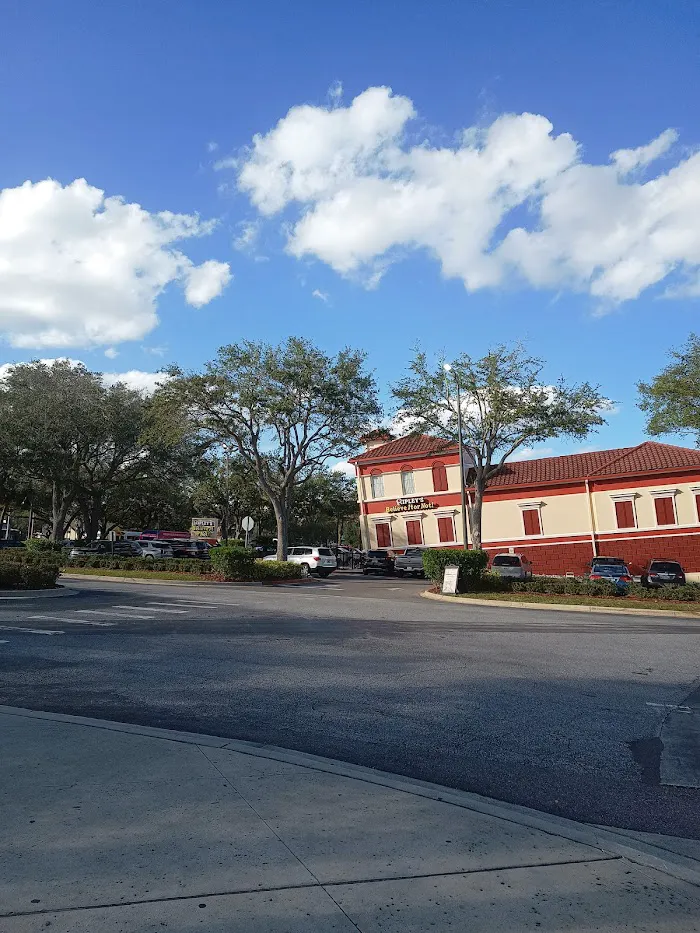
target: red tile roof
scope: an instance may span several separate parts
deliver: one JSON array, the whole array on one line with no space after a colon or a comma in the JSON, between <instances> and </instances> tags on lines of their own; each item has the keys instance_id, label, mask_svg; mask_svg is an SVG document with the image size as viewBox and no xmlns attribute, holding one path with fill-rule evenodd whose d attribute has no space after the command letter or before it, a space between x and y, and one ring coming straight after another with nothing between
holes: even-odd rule
<instances>
[{"instance_id":1,"label":"red tile roof","mask_svg":"<svg viewBox=\"0 0 700 933\"><path fill-rule=\"evenodd\" d=\"M579 479L638 474L694 467L700 470L700 451L651 441L646 441L636 447L632 447L538 459L510 462L487 483L489 488L525 485L536 485Z\"/></svg>"},{"instance_id":2,"label":"red tile roof","mask_svg":"<svg viewBox=\"0 0 700 933\"><path fill-rule=\"evenodd\" d=\"M422 434L415 434L399 438L377 446L349 459L353 463L359 463L377 460L391 459L409 455L439 453L456 452L456 445L450 442L433 436Z\"/></svg>"},{"instance_id":3,"label":"red tile roof","mask_svg":"<svg viewBox=\"0 0 700 933\"><path fill-rule=\"evenodd\" d=\"M509 462L488 483L489 488L543 484L601 477L651 473L688 468L700 469L700 450L687 448L651 441L646 441L636 446L553 457ZM416 455L456 453L456 444L426 434L415 434L389 441L351 458L350 462L362 463L400 459Z\"/></svg>"}]
</instances>

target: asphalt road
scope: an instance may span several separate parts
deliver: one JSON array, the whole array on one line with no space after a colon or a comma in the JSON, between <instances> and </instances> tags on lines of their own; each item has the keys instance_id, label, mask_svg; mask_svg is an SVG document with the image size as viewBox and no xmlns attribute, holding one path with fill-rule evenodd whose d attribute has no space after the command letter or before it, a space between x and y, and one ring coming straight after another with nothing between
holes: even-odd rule
<instances>
[{"instance_id":1,"label":"asphalt road","mask_svg":"<svg viewBox=\"0 0 700 933\"><path fill-rule=\"evenodd\" d=\"M279 745L429 780L589 822L700 839L700 789L662 785L662 725L667 734L677 720L687 730L700 705L700 621L486 608L457 608L419 598L422 582L338 575L303 587L173 587L80 581L81 595L60 599L0 601L0 703L215 734ZM700 773L700 748L691 750L690 768Z\"/></svg>"}]
</instances>

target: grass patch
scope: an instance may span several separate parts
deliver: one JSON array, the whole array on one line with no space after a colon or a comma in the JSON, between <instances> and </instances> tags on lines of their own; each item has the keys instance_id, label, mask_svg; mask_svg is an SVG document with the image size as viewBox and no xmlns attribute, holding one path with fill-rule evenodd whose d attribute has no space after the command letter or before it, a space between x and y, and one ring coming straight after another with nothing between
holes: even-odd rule
<instances>
[{"instance_id":1,"label":"grass patch","mask_svg":"<svg viewBox=\"0 0 700 933\"><path fill-rule=\"evenodd\" d=\"M453 598L462 599L474 599L543 604L551 604L614 608L622 610L626 609L660 609L666 611L682 611L686 614L700 616L700 605L686 602L675 602L667 600L641 599L626 597L611 598L597 597L497 592L472 593L459 594Z\"/></svg>"},{"instance_id":2,"label":"grass patch","mask_svg":"<svg viewBox=\"0 0 700 933\"><path fill-rule=\"evenodd\" d=\"M100 576L107 576L117 578L130 578L148 581L155 580L168 580L216 583L221 581L213 579L211 574L205 575L184 572L150 571L146 572L137 570L118 570L103 568L70 567L65 571L71 575Z\"/></svg>"}]
</instances>

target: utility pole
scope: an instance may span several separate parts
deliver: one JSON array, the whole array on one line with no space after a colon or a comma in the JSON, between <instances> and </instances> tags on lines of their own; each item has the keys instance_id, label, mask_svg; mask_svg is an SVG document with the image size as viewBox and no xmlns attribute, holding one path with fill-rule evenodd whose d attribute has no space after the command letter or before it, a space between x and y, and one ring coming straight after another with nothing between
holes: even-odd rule
<instances>
[{"instance_id":1,"label":"utility pole","mask_svg":"<svg viewBox=\"0 0 700 933\"><path fill-rule=\"evenodd\" d=\"M452 373L456 386L457 400L458 438L459 460L459 468L462 518L462 529L463 547L466 549L468 545L468 527L467 514L466 481L464 466L464 451L460 385L457 375L454 371L452 365L448 363L444 363L443 368L448 375Z\"/></svg>"}]
</instances>

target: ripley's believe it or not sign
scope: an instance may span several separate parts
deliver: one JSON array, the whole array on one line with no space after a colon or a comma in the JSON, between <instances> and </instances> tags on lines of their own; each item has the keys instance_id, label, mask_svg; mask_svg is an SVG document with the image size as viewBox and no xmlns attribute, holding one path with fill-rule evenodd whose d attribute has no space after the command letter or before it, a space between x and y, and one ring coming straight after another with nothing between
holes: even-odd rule
<instances>
[{"instance_id":1,"label":"ripley's believe it or not sign","mask_svg":"<svg viewBox=\"0 0 700 933\"><path fill-rule=\"evenodd\" d=\"M391 513L411 511L417 511L435 508L435 503L433 503L423 497L404 497L396 500L397 505L385 508L387 513Z\"/></svg>"}]
</instances>

